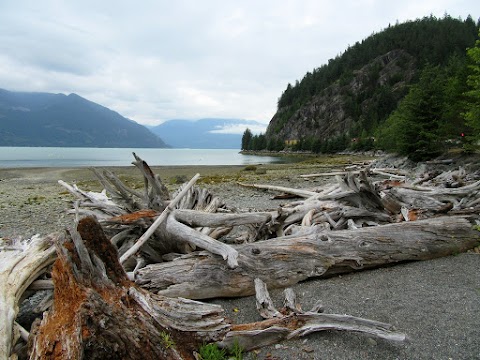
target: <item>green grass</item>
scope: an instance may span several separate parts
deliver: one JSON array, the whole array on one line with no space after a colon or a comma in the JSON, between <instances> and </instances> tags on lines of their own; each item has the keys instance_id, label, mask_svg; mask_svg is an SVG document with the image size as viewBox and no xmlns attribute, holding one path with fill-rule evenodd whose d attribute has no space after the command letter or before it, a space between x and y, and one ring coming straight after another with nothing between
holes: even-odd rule
<instances>
[{"instance_id":1,"label":"green grass","mask_svg":"<svg viewBox=\"0 0 480 360\"><path fill-rule=\"evenodd\" d=\"M243 350L237 341L235 341L231 349L228 350L224 349L220 349L217 344L213 343L205 344L200 347L199 351L200 359L203 360L225 360L229 359L238 360L243 360Z\"/></svg>"},{"instance_id":2,"label":"green grass","mask_svg":"<svg viewBox=\"0 0 480 360\"><path fill-rule=\"evenodd\" d=\"M175 343L171 337L167 332L163 331L160 333L161 339L162 337L162 342L166 350L167 349L168 349L175 346Z\"/></svg>"}]
</instances>

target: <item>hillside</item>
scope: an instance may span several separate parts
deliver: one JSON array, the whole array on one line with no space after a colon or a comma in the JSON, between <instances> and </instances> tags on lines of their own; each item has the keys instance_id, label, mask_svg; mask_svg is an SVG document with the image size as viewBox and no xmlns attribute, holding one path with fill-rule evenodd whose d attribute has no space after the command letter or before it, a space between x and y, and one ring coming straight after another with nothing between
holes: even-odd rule
<instances>
[{"instance_id":1,"label":"hillside","mask_svg":"<svg viewBox=\"0 0 480 360\"><path fill-rule=\"evenodd\" d=\"M242 134L246 127L253 128L264 127L264 125L255 121L236 119L207 118L196 120L170 120L151 128L151 131L161 137L171 146L175 148L209 149L240 149Z\"/></svg>"},{"instance_id":2,"label":"hillside","mask_svg":"<svg viewBox=\"0 0 480 360\"><path fill-rule=\"evenodd\" d=\"M63 147L113 147L162 148L167 147L166 143L143 126L134 122L107 108L83 98L75 94L66 95L62 94L15 92L0 89L0 146L40 146Z\"/></svg>"},{"instance_id":3,"label":"hillside","mask_svg":"<svg viewBox=\"0 0 480 360\"><path fill-rule=\"evenodd\" d=\"M469 16L466 20L454 19L447 15L441 19L430 17L391 26L379 33L374 34L350 47L341 55L311 72L307 72L301 81L296 81L295 85L288 84L278 101L277 111L271 120L262 141L251 141L264 147L251 150L281 150L286 148L319 152L338 151L351 146L354 141L373 139L379 129L394 111L413 85L417 83L423 70L428 66L433 66L437 72L443 72L449 82L455 77L457 83L466 84L465 59L466 49L474 45L478 32L477 24ZM458 86L455 90L455 97L467 89ZM443 119L454 123L459 119Z\"/></svg>"}]
</instances>

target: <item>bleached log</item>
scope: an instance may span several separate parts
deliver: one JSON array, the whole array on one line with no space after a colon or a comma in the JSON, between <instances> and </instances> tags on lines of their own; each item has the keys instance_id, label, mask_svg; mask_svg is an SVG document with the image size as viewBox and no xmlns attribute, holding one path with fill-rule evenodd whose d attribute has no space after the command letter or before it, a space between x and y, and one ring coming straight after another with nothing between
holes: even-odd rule
<instances>
[{"instance_id":1,"label":"bleached log","mask_svg":"<svg viewBox=\"0 0 480 360\"><path fill-rule=\"evenodd\" d=\"M391 173L377 169L372 169L370 170L372 174L384 176L388 178L394 179L405 180L406 176L404 175L399 175Z\"/></svg>"},{"instance_id":2,"label":"bleached log","mask_svg":"<svg viewBox=\"0 0 480 360\"><path fill-rule=\"evenodd\" d=\"M264 319L268 319L276 317L282 317L281 313L276 309L269 295L266 284L257 277L254 281L255 290L256 298L256 306L259 313Z\"/></svg>"},{"instance_id":3,"label":"bleached log","mask_svg":"<svg viewBox=\"0 0 480 360\"><path fill-rule=\"evenodd\" d=\"M341 176L345 175L349 173L354 174L358 174L361 172L358 170L354 171L340 171L328 172L320 173L308 174L300 175L301 178L305 178L322 177L337 176Z\"/></svg>"},{"instance_id":4,"label":"bleached log","mask_svg":"<svg viewBox=\"0 0 480 360\"><path fill-rule=\"evenodd\" d=\"M268 190L283 192L296 195L300 197L307 198L314 197L312 196L318 195L318 194L312 191L300 189L291 188L279 186L269 185L257 184L237 183L241 186L245 187L261 189Z\"/></svg>"},{"instance_id":5,"label":"bleached log","mask_svg":"<svg viewBox=\"0 0 480 360\"><path fill-rule=\"evenodd\" d=\"M268 345L274 344L285 340L301 337L316 332L330 330L351 331L364 333L402 344L406 339L406 335L396 330L392 325L362 318L347 315L327 314L316 311L303 312L295 300L295 295L291 289L285 289L286 301L287 305L285 309L291 313L285 315L275 309L265 284L259 279L255 279L257 304L261 304L259 310L266 320L254 323L247 324L233 325L223 340L218 343L221 347L232 347L235 343L248 351ZM319 310L318 305L314 310Z\"/></svg>"},{"instance_id":6,"label":"bleached log","mask_svg":"<svg viewBox=\"0 0 480 360\"><path fill-rule=\"evenodd\" d=\"M246 296L254 294L253 279L260 278L271 288L284 288L312 277L324 277L336 274L371 268L403 261L425 260L465 251L474 247L480 242L479 232L473 228L468 218L456 216L450 216L418 221L363 228L353 231L343 230L327 232L313 227L303 235L285 237L235 246L239 254L237 268L230 270L221 259L207 252L201 252L189 254L167 263L149 265L137 272L135 282L149 290L167 296L178 296L195 299Z\"/></svg>"},{"instance_id":7,"label":"bleached log","mask_svg":"<svg viewBox=\"0 0 480 360\"><path fill-rule=\"evenodd\" d=\"M179 222L172 216L166 219L166 230L174 241L181 241L193 245L195 247L204 249L214 254L220 255L225 261L226 259L229 268L234 268L238 266L238 252L231 246L218 241Z\"/></svg>"},{"instance_id":8,"label":"bleached log","mask_svg":"<svg viewBox=\"0 0 480 360\"><path fill-rule=\"evenodd\" d=\"M52 264L55 258L55 249L52 243L56 235L44 237L35 236L31 239L23 241L16 241L10 242L5 239L1 239L0 250L0 360L5 360L10 359L12 349L18 339L19 334L14 332L14 322L19 309L19 303L24 292L35 279L45 272L47 267Z\"/></svg>"}]
</instances>

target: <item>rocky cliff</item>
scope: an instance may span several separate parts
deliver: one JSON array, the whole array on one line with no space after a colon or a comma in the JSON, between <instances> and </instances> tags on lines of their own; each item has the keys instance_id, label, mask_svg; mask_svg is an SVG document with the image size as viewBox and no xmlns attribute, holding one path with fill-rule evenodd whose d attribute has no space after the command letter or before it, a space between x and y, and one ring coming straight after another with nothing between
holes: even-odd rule
<instances>
[{"instance_id":1,"label":"rocky cliff","mask_svg":"<svg viewBox=\"0 0 480 360\"><path fill-rule=\"evenodd\" d=\"M378 57L363 67L344 76L323 90L293 112L293 105L280 108L272 119L266 131L266 138L281 140L290 144L310 138L314 138L323 141L343 135L355 136L363 130L368 130L374 127L378 121L383 120L392 111L396 108L398 102L404 95L416 72L415 59L404 50L393 50Z\"/></svg>"}]
</instances>

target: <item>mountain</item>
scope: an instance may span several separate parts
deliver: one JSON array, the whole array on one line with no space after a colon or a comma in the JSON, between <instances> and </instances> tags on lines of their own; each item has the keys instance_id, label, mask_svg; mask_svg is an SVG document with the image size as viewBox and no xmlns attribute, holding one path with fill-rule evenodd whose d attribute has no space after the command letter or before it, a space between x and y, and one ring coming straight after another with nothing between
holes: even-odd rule
<instances>
[{"instance_id":1,"label":"mountain","mask_svg":"<svg viewBox=\"0 0 480 360\"><path fill-rule=\"evenodd\" d=\"M265 125L258 122L249 120L233 119L206 118L197 120L170 120L154 127L149 128L151 131L161 137L170 145L175 148L212 149L240 149L242 135L246 128L250 128L254 132L265 132Z\"/></svg>"},{"instance_id":2,"label":"mountain","mask_svg":"<svg viewBox=\"0 0 480 360\"><path fill-rule=\"evenodd\" d=\"M136 123L105 107L85 99L75 94L66 95L61 94L26 92L13 92L0 89L0 146L41 146L64 147L110 147L163 148L168 147L165 142L142 125Z\"/></svg>"},{"instance_id":3,"label":"mountain","mask_svg":"<svg viewBox=\"0 0 480 360\"><path fill-rule=\"evenodd\" d=\"M446 89L447 98L452 99L454 90L459 97L465 89L457 84L466 84L466 49L473 46L478 36L478 26L470 16L464 21L446 15L441 20L432 16L391 26L351 46L342 54L310 72L293 85L289 84L279 98L277 110L270 122L263 140L256 142L254 136L247 149L262 150L258 148L251 148L251 144L259 144L270 150L288 149L321 152L338 151L346 148L359 139L374 139L378 130L395 110L410 90L420 79L423 69L433 66L436 71L444 76L451 89ZM446 123L458 123L458 111L454 119L451 110L451 120L446 117L442 120Z\"/></svg>"}]
</instances>

